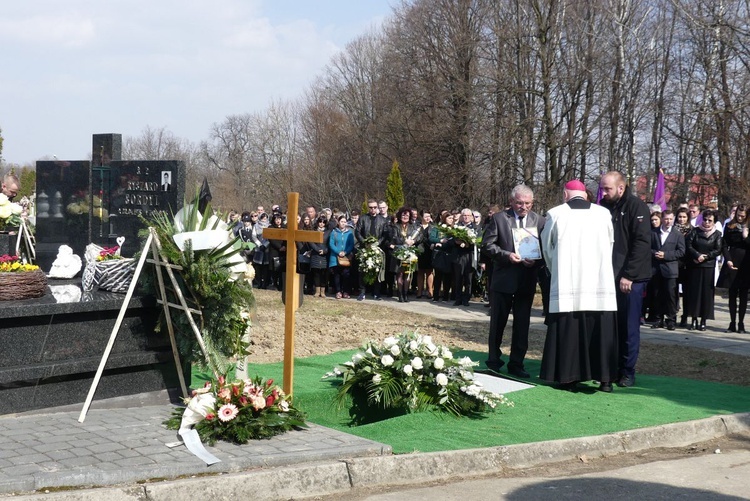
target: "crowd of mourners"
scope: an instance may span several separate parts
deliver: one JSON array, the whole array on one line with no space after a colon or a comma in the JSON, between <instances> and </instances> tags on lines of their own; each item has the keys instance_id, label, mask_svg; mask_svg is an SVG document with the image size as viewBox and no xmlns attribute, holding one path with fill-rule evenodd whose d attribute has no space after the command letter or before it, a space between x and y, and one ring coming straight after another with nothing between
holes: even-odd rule
<instances>
[{"instance_id":1,"label":"crowd of mourners","mask_svg":"<svg viewBox=\"0 0 750 501\"><path fill-rule=\"evenodd\" d=\"M711 209L702 210L697 204L682 204L674 211L668 209L663 211L658 205L651 205L652 249L656 253L657 246L661 248L660 261L655 263L647 290L642 322L651 323L653 328L666 328L671 331L678 327L694 330L706 330L708 320L714 319L715 287L726 288L728 292L730 322L725 331L746 333L744 322L750 285L750 241L748 237L748 208L744 203L732 206L728 217L721 222L718 211ZM678 304L681 292L682 306ZM670 231L674 227L678 232Z\"/></svg>"},{"instance_id":2,"label":"crowd of mourners","mask_svg":"<svg viewBox=\"0 0 750 501\"><path fill-rule=\"evenodd\" d=\"M722 223L717 211L686 203L668 211L653 203L650 207L631 191L622 173L611 171L602 176L596 198L578 179L565 183L562 203L540 214L533 211L534 193L527 185L514 186L507 207L490 206L484 215L474 209L441 210L433 221L433 213L404 206L391 213L385 201L368 200L365 213L324 209L319 212L310 205L297 218L297 228L324 233L319 244L298 242L293 250L286 249L286 241L264 238L264 228L283 228L291 214L285 215L276 204L268 213L264 209L230 214L228 223L244 243L243 255L256 269L255 287L280 289L289 251L297 254L298 272L305 275L305 292L322 298L332 294L338 299L397 297L399 302L409 302L409 296L466 307L477 296L490 307L487 372L497 375L505 363L501 346L508 317L513 314L511 345L506 368L509 376L530 378L524 366L532 306L537 290L541 290L547 333L539 377L569 391L577 391L579 383L590 380L598 382L600 391L611 392L614 384L624 388L634 386L642 325L649 321L652 328L706 330L708 321L714 319L715 287L728 289L730 322L725 331L744 333L750 278L750 241L747 205L737 204ZM370 248L384 261L374 277Z\"/></svg>"},{"instance_id":3,"label":"crowd of mourners","mask_svg":"<svg viewBox=\"0 0 750 501\"><path fill-rule=\"evenodd\" d=\"M459 242L440 231L440 225L464 227L481 236L483 217L479 210L441 210L436 223L430 211L404 207L390 213L386 202L372 199L367 201L367 214L354 209L348 213L327 208L318 211L314 206L307 206L302 214L297 215L297 227L302 230L319 231L324 234L322 243L296 243L298 271L304 274L304 292L318 297L355 298L361 301L368 297L378 301L385 297L397 297L400 302L408 302L412 298L451 302L457 306L468 306L472 296L487 301L485 273L486 263L475 243ZM269 211L260 206L254 211L229 212L228 224L247 246L242 252L247 262L253 263L256 273L253 285L259 289L281 289L288 251L286 241L263 238L264 228L285 228L288 216L275 204ZM369 237L373 237L385 256L383 275L371 284L366 284L357 259L356 249ZM399 248L411 248L418 257L416 266L406 267L397 256ZM488 209L487 218L500 209L497 205Z\"/></svg>"},{"instance_id":4,"label":"crowd of mourners","mask_svg":"<svg viewBox=\"0 0 750 501\"><path fill-rule=\"evenodd\" d=\"M487 281L492 264L476 245L461 245L440 231L440 225L461 226L472 229L479 236L493 214L502 209L497 205L489 206L484 216L477 210L441 210L436 221L430 211L404 207L390 213L386 202L370 199L366 215L355 209L349 212L309 206L297 217L299 229L324 232L323 243L297 243L298 270L305 275L304 293L321 297L366 299L368 291L375 301L390 296L407 303L410 297L450 302L457 306L467 306L472 296L488 303ZM682 204L674 210L663 210L653 203L650 216L652 231L652 275L645 293L641 323L650 323L653 328L706 330L706 321L714 318L715 286L728 289L730 320L727 332L746 332L744 322L750 285L750 240L748 236L748 208L744 203L733 206L728 218L721 222L715 209L702 210L697 204ZM287 252L285 241L263 238L263 228L286 228L288 215L276 204L267 213L261 205L256 210L243 212L229 211L228 223L243 242L252 243L242 254L256 269L255 288L281 290L281 275L285 267ZM386 257L384 279L366 287L359 273L355 250L369 235L376 238ZM418 262L414 273L406 273L395 253L396 248L406 246L418 251ZM543 271L540 275L542 288L545 284Z\"/></svg>"}]
</instances>

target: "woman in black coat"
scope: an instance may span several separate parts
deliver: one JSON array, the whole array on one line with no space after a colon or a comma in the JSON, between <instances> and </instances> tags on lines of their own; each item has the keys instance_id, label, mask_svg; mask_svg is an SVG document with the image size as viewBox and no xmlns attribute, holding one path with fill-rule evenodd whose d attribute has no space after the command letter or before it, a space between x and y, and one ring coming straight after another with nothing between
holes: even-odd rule
<instances>
[{"instance_id":1,"label":"woman in black coat","mask_svg":"<svg viewBox=\"0 0 750 501\"><path fill-rule=\"evenodd\" d=\"M745 333L744 318L747 310L748 294L750 287L750 252L746 252L750 247L750 241L748 234L747 205L739 205L732 220L726 225L723 236L725 244L724 261L717 286L728 288L728 293L730 320L730 324L726 331ZM738 309L739 304L739 323L736 324Z\"/></svg>"},{"instance_id":2,"label":"woman in black coat","mask_svg":"<svg viewBox=\"0 0 750 501\"><path fill-rule=\"evenodd\" d=\"M314 230L319 231L324 233L323 243L309 243L311 262L311 272L313 276L315 290L315 294L319 297L325 298L328 278L329 250L328 243L330 235L330 231L328 228L328 221L325 215L321 215L316 220L314 224Z\"/></svg>"},{"instance_id":3,"label":"woman in black coat","mask_svg":"<svg viewBox=\"0 0 750 501\"><path fill-rule=\"evenodd\" d=\"M416 246L420 243L422 236L422 230L419 224L410 222L411 213L410 209L406 207L401 207L396 214L396 222L388 227L385 239L385 243L387 251L390 257L387 261L389 268L386 270L395 274L398 291L399 302L408 302L408 292L411 275L410 269L401 262L396 255L396 251L400 248L412 248L416 251ZM414 268L416 268L416 263L414 263Z\"/></svg>"},{"instance_id":4,"label":"woman in black coat","mask_svg":"<svg viewBox=\"0 0 750 501\"><path fill-rule=\"evenodd\" d=\"M282 240L269 240L268 256L269 260L270 282L277 290L281 290L281 278L282 272L285 268L286 264L286 241ZM271 218L271 223L269 227L274 228L283 228L283 215L279 212L274 212Z\"/></svg>"},{"instance_id":5,"label":"woman in black coat","mask_svg":"<svg viewBox=\"0 0 750 501\"><path fill-rule=\"evenodd\" d=\"M685 312L692 317L692 325L688 328L706 331L706 319L714 319L714 302L716 258L723 253L723 239L721 233L715 228L716 214L714 210L707 210L702 213L703 219L702 224L689 234L686 241L688 295L685 302ZM700 327L697 321L700 316Z\"/></svg>"}]
</instances>

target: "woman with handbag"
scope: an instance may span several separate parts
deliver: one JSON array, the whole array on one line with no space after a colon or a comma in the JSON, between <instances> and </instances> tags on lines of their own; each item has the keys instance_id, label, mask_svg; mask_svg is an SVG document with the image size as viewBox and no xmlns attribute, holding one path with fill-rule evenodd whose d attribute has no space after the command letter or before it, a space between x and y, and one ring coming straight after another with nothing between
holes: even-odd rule
<instances>
[{"instance_id":1,"label":"woman with handbag","mask_svg":"<svg viewBox=\"0 0 750 501\"><path fill-rule=\"evenodd\" d=\"M398 290L398 298L399 302L408 302L408 292L411 273L416 266L416 262L401 261L399 253L399 249L409 249L416 250L415 245L421 241L421 227L419 224L410 222L411 212L408 207L402 207L397 212L395 216L396 223L387 227L387 231L385 239L385 244L390 258L387 262L387 271L394 273Z\"/></svg>"},{"instance_id":2,"label":"woman with handbag","mask_svg":"<svg viewBox=\"0 0 750 501\"><path fill-rule=\"evenodd\" d=\"M440 302L441 290L441 285L443 290L442 295L443 301L449 301L453 276L452 272L453 266L453 257L454 239L446 237L440 230L440 226L434 226L430 233L429 240L432 251L432 261L435 275L434 284L433 302ZM441 225L453 227L455 222L455 216L449 211L445 210L441 212Z\"/></svg>"},{"instance_id":3,"label":"woman with handbag","mask_svg":"<svg viewBox=\"0 0 750 501\"><path fill-rule=\"evenodd\" d=\"M323 242L319 243L310 242L309 245L311 252L311 270L313 277L317 297L325 298L326 294L328 261L329 248L328 250L329 231L327 228L328 221L325 215L321 215L315 221L315 231L319 231L324 233Z\"/></svg>"},{"instance_id":4,"label":"woman with handbag","mask_svg":"<svg viewBox=\"0 0 750 501\"><path fill-rule=\"evenodd\" d=\"M329 251L329 266L332 270L334 281L334 287L337 299L344 298L349 298L350 283L349 282L351 265L354 249L354 235L352 230L347 224L347 217L343 214L338 216L338 223L336 228L331 231L328 241Z\"/></svg>"}]
</instances>

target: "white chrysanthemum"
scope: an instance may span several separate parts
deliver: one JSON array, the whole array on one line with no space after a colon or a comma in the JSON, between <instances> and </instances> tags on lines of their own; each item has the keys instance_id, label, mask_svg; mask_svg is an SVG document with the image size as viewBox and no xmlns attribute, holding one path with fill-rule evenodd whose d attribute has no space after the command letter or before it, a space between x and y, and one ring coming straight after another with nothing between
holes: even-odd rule
<instances>
[{"instance_id":1,"label":"white chrysanthemum","mask_svg":"<svg viewBox=\"0 0 750 501\"><path fill-rule=\"evenodd\" d=\"M436 383L441 386L446 386L448 383L448 377L443 373L438 373L436 377Z\"/></svg>"},{"instance_id":2,"label":"white chrysanthemum","mask_svg":"<svg viewBox=\"0 0 750 501\"><path fill-rule=\"evenodd\" d=\"M421 358L419 357L415 357L415 358L411 360L411 364L414 369L419 370L423 368L423 362Z\"/></svg>"},{"instance_id":3,"label":"white chrysanthemum","mask_svg":"<svg viewBox=\"0 0 750 501\"><path fill-rule=\"evenodd\" d=\"M400 347L397 345L393 345L392 347L391 345L390 351L393 356L398 356L401 352Z\"/></svg>"},{"instance_id":4,"label":"white chrysanthemum","mask_svg":"<svg viewBox=\"0 0 750 501\"><path fill-rule=\"evenodd\" d=\"M389 355L384 355L381 359L381 364L386 367L390 366L394 363L394 359Z\"/></svg>"},{"instance_id":5,"label":"white chrysanthemum","mask_svg":"<svg viewBox=\"0 0 750 501\"><path fill-rule=\"evenodd\" d=\"M403 367L403 372L407 375L412 375L413 371L413 370L412 366L408 364Z\"/></svg>"},{"instance_id":6,"label":"white chrysanthemum","mask_svg":"<svg viewBox=\"0 0 750 501\"><path fill-rule=\"evenodd\" d=\"M372 378L372 382L375 384L379 384L381 382L382 378L380 374L375 374Z\"/></svg>"},{"instance_id":7,"label":"white chrysanthemum","mask_svg":"<svg viewBox=\"0 0 750 501\"><path fill-rule=\"evenodd\" d=\"M434 368L438 370L442 369L445 365L445 362L443 358L436 358L433 364Z\"/></svg>"}]
</instances>

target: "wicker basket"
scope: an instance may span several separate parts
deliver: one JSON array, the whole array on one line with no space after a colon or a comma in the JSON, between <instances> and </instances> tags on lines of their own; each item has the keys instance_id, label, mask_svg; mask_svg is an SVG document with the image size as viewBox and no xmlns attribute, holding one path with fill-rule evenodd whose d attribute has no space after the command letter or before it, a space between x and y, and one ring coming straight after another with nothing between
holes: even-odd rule
<instances>
[{"instance_id":1,"label":"wicker basket","mask_svg":"<svg viewBox=\"0 0 750 501\"><path fill-rule=\"evenodd\" d=\"M42 297L46 293L47 281L44 271L39 270L28 272L0 272L0 300L16 300Z\"/></svg>"},{"instance_id":2,"label":"wicker basket","mask_svg":"<svg viewBox=\"0 0 750 501\"><path fill-rule=\"evenodd\" d=\"M135 266L135 260L131 258L118 259L99 261L95 263L94 283L101 289L112 292L119 293L126 293L134 276Z\"/></svg>"}]
</instances>

